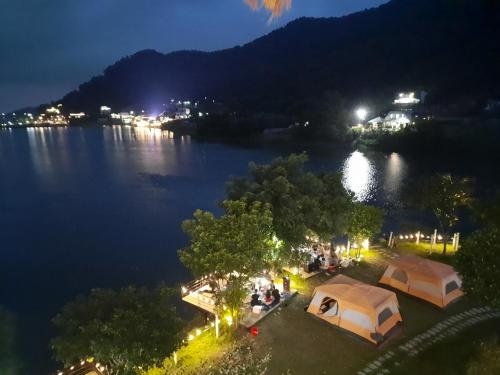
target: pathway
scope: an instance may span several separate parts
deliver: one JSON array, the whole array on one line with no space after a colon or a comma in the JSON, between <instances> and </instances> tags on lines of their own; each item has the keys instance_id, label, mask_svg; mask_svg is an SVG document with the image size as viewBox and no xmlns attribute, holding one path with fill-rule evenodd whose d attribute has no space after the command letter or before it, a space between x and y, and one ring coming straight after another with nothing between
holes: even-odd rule
<instances>
[{"instance_id":1,"label":"pathway","mask_svg":"<svg viewBox=\"0 0 500 375\"><path fill-rule=\"evenodd\" d=\"M399 361L416 356L434 344L453 336L468 328L487 320L491 319L500 318L500 311L485 307L480 308L473 308L467 311L454 315L435 325L431 328L392 350L387 351L386 353L370 363L362 370L356 373L359 375L384 375L392 373L389 369L400 365Z\"/></svg>"}]
</instances>

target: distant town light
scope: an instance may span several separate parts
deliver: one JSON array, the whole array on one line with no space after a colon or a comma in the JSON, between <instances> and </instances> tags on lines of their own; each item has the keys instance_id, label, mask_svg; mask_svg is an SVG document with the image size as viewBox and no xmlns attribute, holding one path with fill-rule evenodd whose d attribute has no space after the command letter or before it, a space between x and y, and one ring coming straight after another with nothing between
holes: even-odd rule
<instances>
[{"instance_id":1,"label":"distant town light","mask_svg":"<svg viewBox=\"0 0 500 375\"><path fill-rule=\"evenodd\" d=\"M399 93L398 98L395 99L394 104L418 104L420 101L420 99L416 98L414 92L411 92L407 93Z\"/></svg>"}]
</instances>

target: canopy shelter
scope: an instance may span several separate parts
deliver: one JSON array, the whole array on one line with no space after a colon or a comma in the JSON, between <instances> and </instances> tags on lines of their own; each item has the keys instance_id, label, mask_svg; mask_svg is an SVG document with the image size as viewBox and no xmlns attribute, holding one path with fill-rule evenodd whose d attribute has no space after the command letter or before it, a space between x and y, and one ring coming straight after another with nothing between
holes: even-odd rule
<instances>
[{"instance_id":1,"label":"canopy shelter","mask_svg":"<svg viewBox=\"0 0 500 375\"><path fill-rule=\"evenodd\" d=\"M389 261L389 265L379 282L397 289L409 294L425 300L443 308L464 294L461 290L462 283L460 278L456 271L451 266L412 255L405 255Z\"/></svg>"},{"instance_id":2,"label":"canopy shelter","mask_svg":"<svg viewBox=\"0 0 500 375\"><path fill-rule=\"evenodd\" d=\"M400 314L398 301L395 293L381 288L369 285L343 275L338 275L319 286L315 288L312 299L307 311L312 314L332 324L352 332L372 342L377 344L384 340L390 330L403 320Z\"/></svg>"}]
</instances>

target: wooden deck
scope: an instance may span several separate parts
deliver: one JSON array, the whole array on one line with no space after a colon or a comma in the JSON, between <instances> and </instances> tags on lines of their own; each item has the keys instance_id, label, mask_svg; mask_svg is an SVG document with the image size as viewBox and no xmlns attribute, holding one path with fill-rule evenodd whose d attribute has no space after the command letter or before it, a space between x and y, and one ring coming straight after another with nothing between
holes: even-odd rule
<instances>
[{"instance_id":1,"label":"wooden deck","mask_svg":"<svg viewBox=\"0 0 500 375\"><path fill-rule=\"evenodd\" d=\"M182 300L195 306L205 311L215 315L215 302L213 297L206 296L201 293L197 292L192 292L182 297Z\"/></svg>"},{"instance_id":2,"label":"wooden deck","mask_svg":"<svg viewBox=\"0 0 500 375\"><path fill-rule=\"evenodd\" d=\"M278 304L274 306L274 307L267 311L263 311L258 314L253 313L251 307L246 307L243 317L240 324L246 328L250 328L256 324L277 309L287 302L297 294L297 291L292 291L287 297L283 297Z\"/></svg>"}]
</instances>

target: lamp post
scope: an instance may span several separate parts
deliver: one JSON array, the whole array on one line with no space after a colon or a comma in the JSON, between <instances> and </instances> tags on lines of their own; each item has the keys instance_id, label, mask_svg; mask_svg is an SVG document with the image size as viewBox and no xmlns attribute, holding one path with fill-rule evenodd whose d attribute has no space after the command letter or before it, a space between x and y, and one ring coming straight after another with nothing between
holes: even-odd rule
<instances>
[{"instance_id":1,"label":"lamp post","mask_svg":"<svg viewBox=\"0 0 500 375\"><path fill-rule=\"evenodd\" d=\"M356 116L360 122L364 122L366 119L368 114L368 110L362 106L355 111Z\"/></svg>"}]
</instances>

